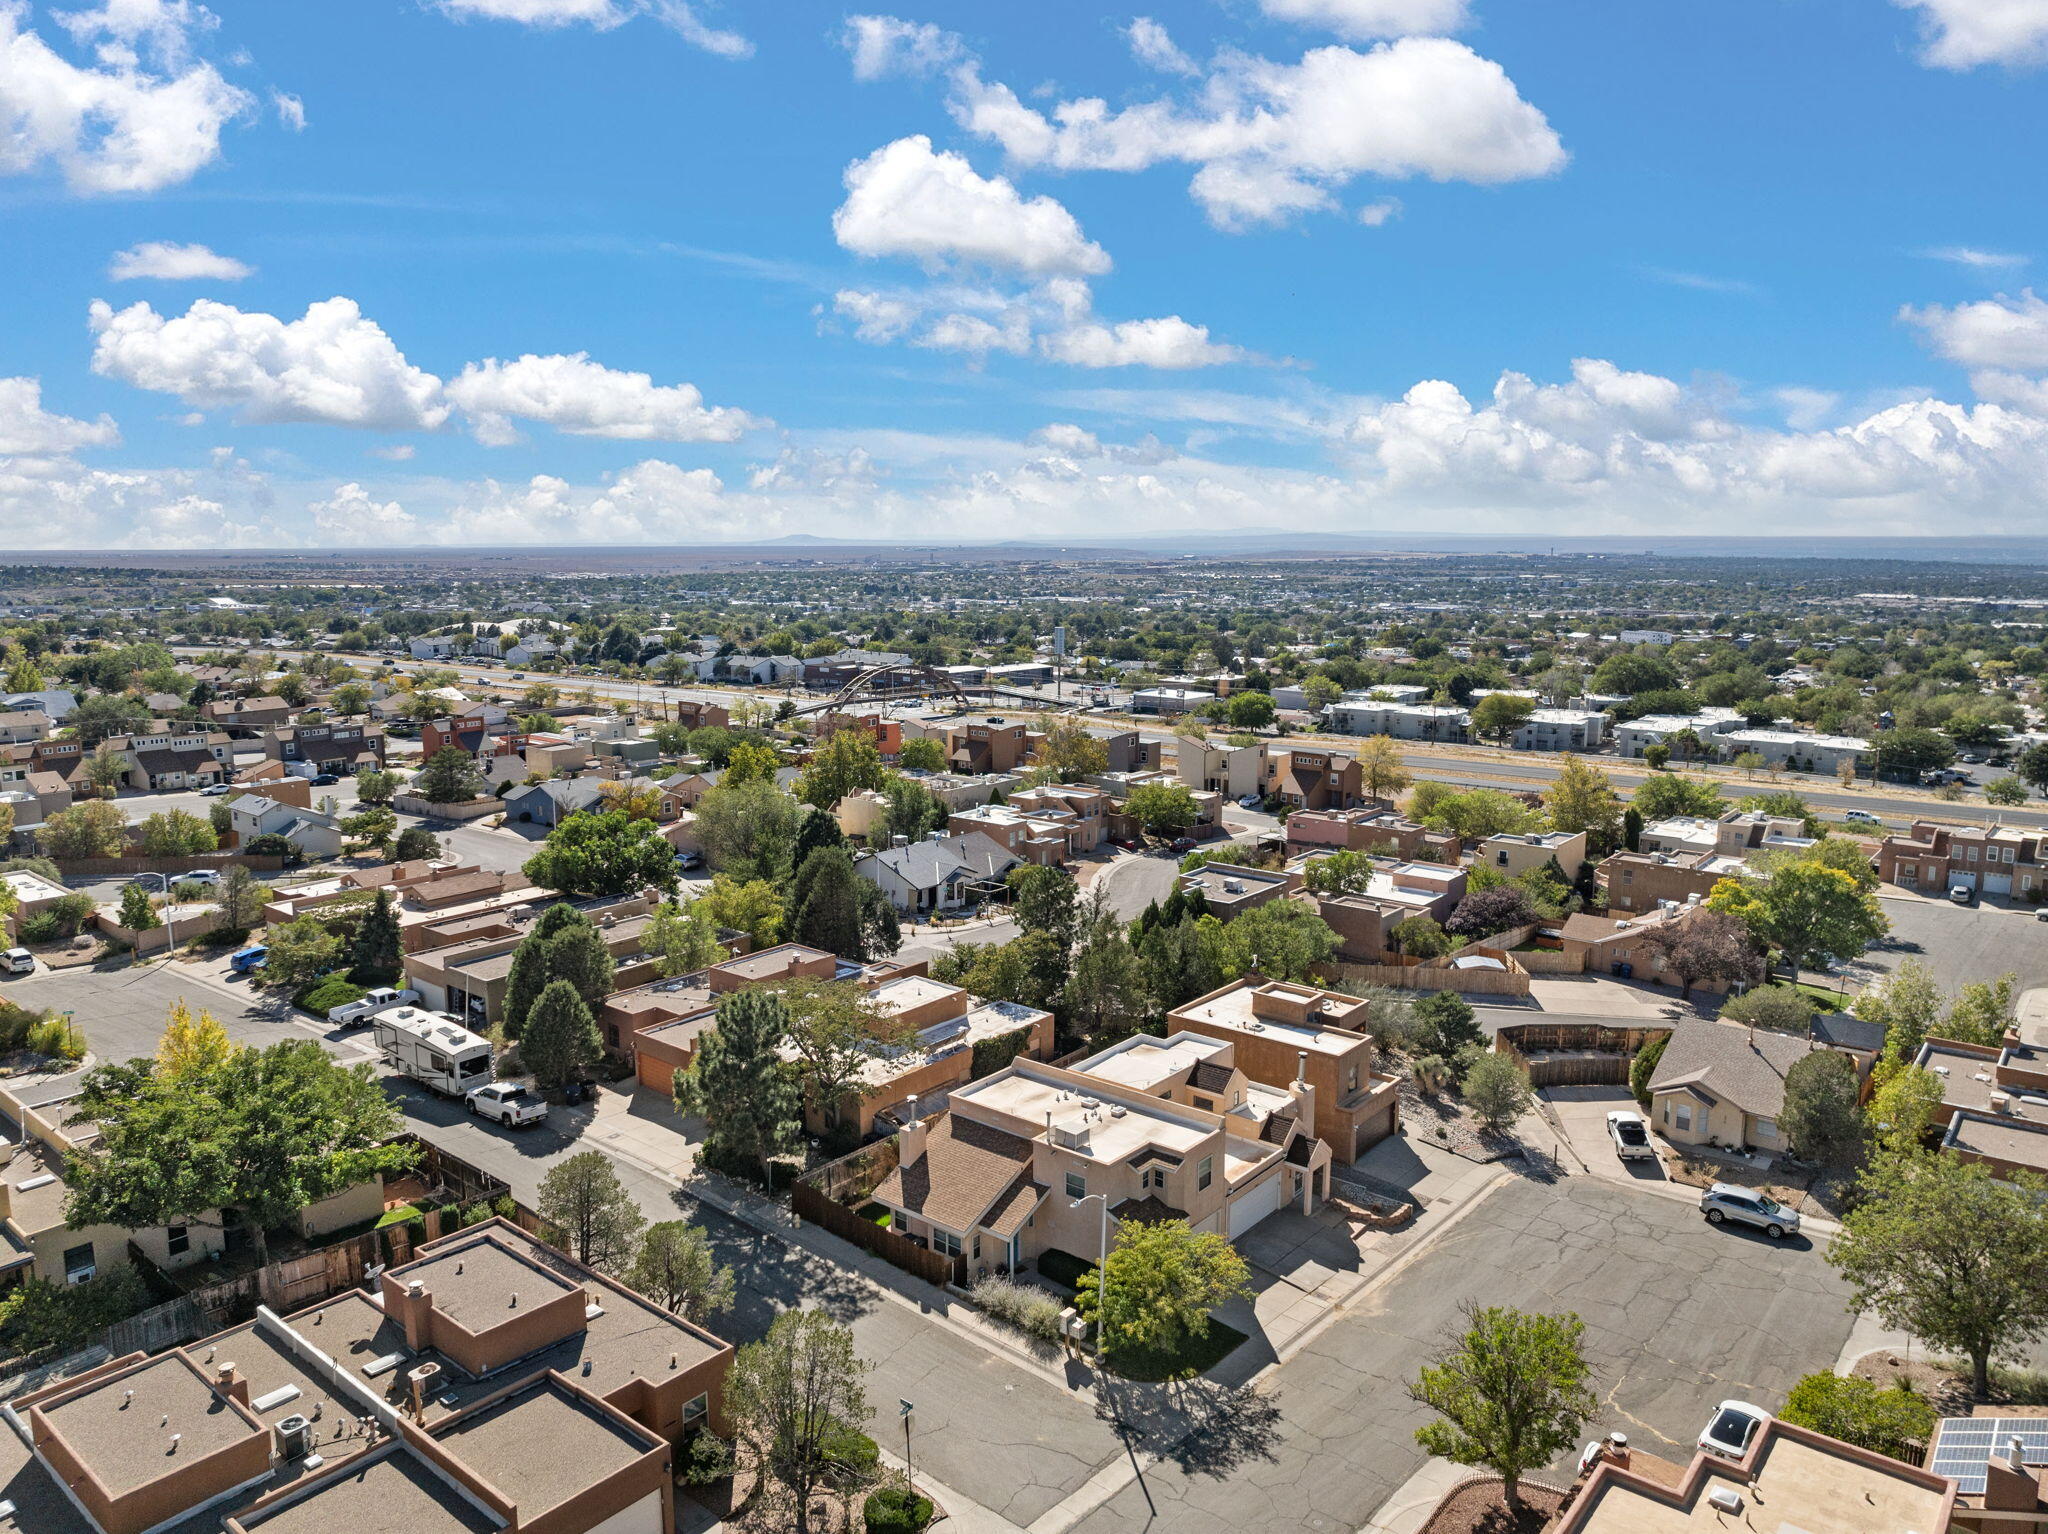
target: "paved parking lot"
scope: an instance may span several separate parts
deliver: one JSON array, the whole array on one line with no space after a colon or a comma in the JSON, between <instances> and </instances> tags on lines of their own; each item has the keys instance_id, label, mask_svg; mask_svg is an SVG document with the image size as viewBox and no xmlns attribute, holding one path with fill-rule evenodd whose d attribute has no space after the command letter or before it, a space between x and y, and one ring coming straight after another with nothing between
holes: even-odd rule
<instances>
[{"instance_id":1,"label":"paved parking lot","mask_svg":"<svg viewBox=\"0 0 2048 1534\"><path fill-rule=\"evenodd\" d=\"M1886 896L1880 904L1893 929L1887 941L1864 956L1857 968L1876 974L1890 973L1907 957L1926 964L1943 990L1952 990L1966 982L1992 979L2009 970L2018 973L2022 989L2048 984L2048 923L2036 920L2037 907L1981 899L1970 907L1918 896Z\"/></svg>"},{"instance_id":2,"label":"paved parking lot","mask_svg":"<svg viewBox=\"0 0 2048 1534\"><path fill-rule=\"evenodd\" d=\"M1844 1288L1809 1241L1783 1243L1707 1226L1688 1206L1600 1178L1580 1176L1552 1184L1516 1180L1493 1193L1387 1284L1370 1291L1262 1387L1272 1411L1241 1401L1218 1401L1216 1426L1076 1525L1087 1534L1167 1528L1182 1534L1353 1529L1366 1520L1425 1460L1412 1435L1428 1413L1408 1402L1403 1388L1454 1323L1465 1300L1581 1315L1603 1410L1587 1436L1622 1429L1644 1448L1683 1460L1715 1403L1736 1396L1775 1408L1798 1376L1834 1363L1850 1331Z\"/></svg>"}]
</instances>

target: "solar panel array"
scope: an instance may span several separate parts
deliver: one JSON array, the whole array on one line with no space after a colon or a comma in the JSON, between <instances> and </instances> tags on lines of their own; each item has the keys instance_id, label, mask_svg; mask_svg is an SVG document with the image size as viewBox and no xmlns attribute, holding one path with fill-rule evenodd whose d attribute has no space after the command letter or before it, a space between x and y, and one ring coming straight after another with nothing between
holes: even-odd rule
<instances>
[{"instance_id":1,"label":"solar panel array","mask_svg":"<svg viewBox=\"0 0 2048 1534\"><path fill-rule=\"evenodd\" d=\"M2023 1462L2030 1466L2048 1465L2048 1418L2001 1418L1977 1417L1944 1419L1939 1425L1926 1468L1956 1481L1962 1494L1982 1494L1986 1488L1988 1459L2003 1452L2009 1439L2017 1437L2023 1445Z\"/></svg>"}]
</instances>

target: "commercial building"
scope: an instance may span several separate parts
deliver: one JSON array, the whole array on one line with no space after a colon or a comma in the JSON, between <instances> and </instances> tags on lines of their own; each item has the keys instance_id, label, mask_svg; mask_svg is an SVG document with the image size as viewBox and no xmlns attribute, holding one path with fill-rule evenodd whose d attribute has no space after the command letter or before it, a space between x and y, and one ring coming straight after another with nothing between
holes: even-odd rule
<instances>
[{"instance_id":1,"label":"commercial building","mask_svg":"<svg viewBox=\"0 0 2048 1534\"><path fill-rule=\"evenodd\" d=\"M1470 713L1465 709L1448 705L1388 702L1365 696L1348 696L1329 706L1323 713L1332 732L1357 735L1383 735L1405 740L1464 743L1470 740Z\"/></svg>"},{"instance_id":2,"label":"commercial building","mask_svg":"<svg viewBox=\"0 0 2048 1534\"><path fill-rule=\"evenodd\" d=\"M1602 711L1556 708L1536 708L1511 737L1514 749L1585 753L1601 751L1607 743L1611 716Z\"/></svg>"},{"instance_id":3,"label":"commercial building","mask_svg":"<svg viewBox=\"0 0 2048 1534\"><path fill-rule=\"evenodd\" d=\"M1663 745L1679 760L1708 759L1718 756L1717 737L1745 727L1745 716L1731 709L1707 709L1692 715L1647 715L1615 725L1613 733L1616 753L1622 757L1640 758L1651 745ZM1680 738L1689 734L1699 742L1698 746L1691 748Z\"/></svg>"}]
</instances>

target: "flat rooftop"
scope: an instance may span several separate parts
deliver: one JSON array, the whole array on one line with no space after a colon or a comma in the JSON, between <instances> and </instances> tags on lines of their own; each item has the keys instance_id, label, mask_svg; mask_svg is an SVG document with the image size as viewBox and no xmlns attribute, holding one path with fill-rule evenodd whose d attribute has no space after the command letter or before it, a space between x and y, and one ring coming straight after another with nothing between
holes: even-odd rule
<instances>
[{"instance_id":1,"label":"flat rooftop","mask_svg":"<svg viewBox=\"0 0 2048 1534\"><path fill-rule=\"evenodd\" d=\"M343 1529L349 1534L489 1534L501 1526L405 1448L395 1447L356 1462L354 1468L266 1516L241 1519L248 1528L268 1534L332 1534Z\"/></svg>"},{"instance_id":2,"label":"flat rooftop","mask_svg":"<svg viewBox=\"0 0 2048 1534\"><path fill-rule=\"evenodd\" d=\"M950 999L957 1000L960 1012L966 1012L970 994L960 988L922 975L905 975L883 982L868 993L868 1000L877 1011L887 1014L896 1014Z\"/></svg>"},{"instance_id":3,"label":"flat rooftop","mask_svg":"<svg viewBox=\"0 0 2048 1534\"><path fill-rule=\"evenodd\" d=\"M1754 1486L1747 1485L1734 1466L1712 1466L1696 1483L1693 1495L1674 1503L1624 1484L1609 1483L1582 1504L1577 1520L1564 1525L1575 1534L1720 1534L1732 1527L1786 1534L1937 1534L1947 1526L1946 1498L1901 1464L1896 1474L1774 1431L1758 1455ZM1741 1496L1743 1512L1730 1518L1707 1501L1710 1494L1724 1487Z\"/></svg>"},{"instance_id":4,"label":"flat rooftop","mask_svg":"<svg viewBox=\"0 0 2048 1534\"><path fill-rule=\"evenodd\" d=\"M314 1417L316 1405L337 1403L328 1385L302 1365L302 1360L261 1325L251 1322L186 1348L185 1352L209 1379L224 1365L231 1363L248 1383L251 1411L268 1424L293 1413ZM342 1403L343 1415L354 1415L359 1408L352 1402ZM333 1412L322 1413L323 1422L334 1419Z\"/></svg>"},{"instance_id":5,"label":"flat rooftop","mask_svg":"<svg viewBox=\"0 0 2048 1534\"><path fill-rule=\"evenodd\" d=\"M1194 1065L1230 1048L1228 1042L1186 1032L1164 1039L1140 1034L1075 1064L1073 1070L1140 1091L1150 1091L1160 1083L1187 1071Z\"/></svg>"},{"instance_id":6,"label":"flat rooftop","mask_svg":"<svg viewBox=\"0 0 2048 1534\"><path fill-rule=\"evenodd\" d=\"M783 944L757 952L728 959L712 967L719 972L752 983L785 977L796 964L834 957L823 951L796 944Z\"/></svg>"},{"instance_id":7,"label":"flat rooftop","mask_svg":"<svg viewBox=\"0 0 2048 1534\"><path fill-rule=\"evenodd\" d=\"M1292 1047L1330 1055L1345 1055L1370 1038L1368 1033L1332 1023L1314 1021L1296 1022L1265 1015L1255 1010L1259 991L1255 987L1242 986L1175 1010L1172 1016L1224 1027L1257 1037L1275 1040Z\"/></svg>"},{"instance_id":8,"label":"flat rooftop","mask_svg":"<svg viewBox=\"0 0 2048 1534\"><path fill-rule=\"evenodd\" d=\"M1164 1110L1163 1105L1110 1096L1091 1096L1088 1086L1018 1068L954 1090L951 1101L956 1112L964 1105L979 1105L1023 1123L1031 1137L1042 1138L1048 1119L1056 1130L1089 1132L1086 1147L1060 1147L1100 1162L1121 1161L1150 1145L1184 1156L1211 1139L1216 1130L1203 1121L1212 1117L1191 1109ZM1120 1117L1110 1111L1118 1104L1127 1110ZM1090 1100L1099 1104L1093 1110L1084 1105Z\"/></svg>"},{"instance_id":9,"label":"flat rooftop","mask_svg":"<svg viewBox=\"0 0 2048 1534\"><path fill-rule=\"evenodd\" d=\"M1953 1117L1943 1146L2037 1171L2048 1171L2048 1123L2032 1122L2007 1116L1960 1112Z\"/></svg>"},{"instance_id":10,"label":"flat rooftop","mask_svg":"<svg viewBox=\"0 0 2048 1534\"><path fill-rule=\"evenodd\" d=\"M473 1333L482 1332L582 1286L531 1258L494 1240L481 1240L425 1257L396 1271L402 1281L422 1280L434 1309Z\"/></svg>"},{"instance_id":11,"label":"flat rooftop","mask_svg":"<svg viewBox=\"0 0 2048 1534\"><path fill-rule=\"evenodd\" d=\"M46 1423L114 1498L122 1497L191 1463L266 1432L243 1416L176 1353L162 1355L58 1404L41 1408Z\"/></svg>"},{"instance_id":12,"label":"flat rooftop","mask_svg":"<svg viewBox=\"0 0 2048 1534\"><path fill-rule=\"evenodd\" d=\"M544 1380L447 1426L436 1438L465 1465L519 1506L521 1525L536 1523L548 1511L623 1470L659 1446L659 1441L642 1429L631 1427Z\"/></svg>"}]
</instances>

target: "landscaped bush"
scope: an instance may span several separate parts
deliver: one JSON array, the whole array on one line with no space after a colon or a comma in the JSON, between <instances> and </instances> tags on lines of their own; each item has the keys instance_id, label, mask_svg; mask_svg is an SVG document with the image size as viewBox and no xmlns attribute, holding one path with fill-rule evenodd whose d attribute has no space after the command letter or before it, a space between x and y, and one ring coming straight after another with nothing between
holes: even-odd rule
<instances>
[{"instance_id":1,"label":"landscaped bush","mask_svg":"<svg viewBox=\"0 0 2048 1534\"><path fill-rule=\"evenodd\" d=\"M417 1207L411 1204L403 1204L386 1211L377 1221L373 1228L380 1230L391 1226L403 1224L424 1224L424 1213Z\"/></svg>"},{"instance_id":2,"label":"landscaped bush","mask_svg":"<svg viewBox=\"0 0 2048 1534\"><path fill-rule=\"evenodd\" d=\"M922 1534L929 1524L935 1510L930 1500L904 1487L884 1487L868 1497L862 1510L866 1534Z\"/></svg>"},{"instance_id":3,"label":"landscaped bush","mask_svg":"<svg viewBox=\"0 0 2048 1534\"><path fill-rule=\"evenodd\" d=\"M0 1334L20 1349L75 1349L94 1341L105 1328L138 1312L151 1302L145 1283L135 1267L122 1265L81 1284L58 1284L31 1276L0 1302Z\"/></svg>"},{"instance_id":4,"label":"landscaped bush","mask_svg":"<svg viewBox=\"0 0 2048 1534\"><path fill-rule=\"evenodd\" d=\"M34 1022L27 1030L25 1045L31 1051L48 1057L72 1061L82 1059L86 1051L83 1032L71 1018L52 1013Z\"/></svg>"},{"instance_id":5,"label":"landscaped bush","mask_svg":"<svg viewBox=\"0 0 2048 1534\"><path fill-rule=\"evenodd\" d=\"M1724 1020L1786 1033L1805 1033L1817 1007L1808 995L1789 986L1765 985L1730 1000L1723 1007L1721 1015Z\"/></svg>"},{"instance_id":6,"label":"landscaped bush","mask_svg":"<svg viewBox=\"0 0 2048 1534\"><path fill-rule=\"evenodd\" d=\"M822 1446L824 1456L832 1465L835 1479L846 1485L871 1484L875 1478L880 1459L879 1448L873 1439L855 1429L843 1427L828 1436Z\"/></svg>"},{"instance_id":7,"label":"landscaped bush","mask_svg":"<svg viewBox=\"0 0 2048 1534\"><path fill-rule=\"evenodd\" d=\"M60 935L57 917L47 909L34 913L22 920L19 926L19 936L24 943L39 944L57 940Z\"/></svg>"},{"instance_id":8,"label":"landscaped bush","mask_svg":"<svg viewBox=\"0 0 2048 1534\"><path fill-rule=\"evenodd\" d=\"M1040 1289L999 1277L984 1279L974 1286L971 1298L991 1317L1024 1333L1037 1341L1054 1344L1060 1341L1060 1313L1063 1307L1055 1297Z\"/></svg>"},{"instance_id":9,"label":"landscaped bush","mask_svg":"<svg viewBox=\"0 0 2048 1534\"><path fill-rule=\"evenodd\" d=\"M337 972L327 975L294 995L294 1004L323 1018L327 1017L332 1009L360 999L366 994L365 989L348 980L344 975Z\"/></svg>"}]
</instances>

